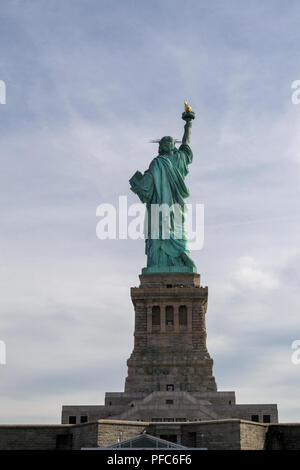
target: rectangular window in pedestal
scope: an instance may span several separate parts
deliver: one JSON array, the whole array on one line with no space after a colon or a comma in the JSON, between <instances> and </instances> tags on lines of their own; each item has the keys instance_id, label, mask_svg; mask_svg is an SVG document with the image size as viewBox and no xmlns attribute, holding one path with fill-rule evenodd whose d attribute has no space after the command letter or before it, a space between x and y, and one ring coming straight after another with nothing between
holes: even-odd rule
<instances>
[{"instance_id":1,"label":"rectangular window in pedestal","mask_svg":"<svg viewBox=\"0 0 300 470\"><path fill-rule=\"evenodd\" d=\"M166 306L166 325L169 326L173 326L174 324L174 311L173 306Z\"/></svg>"},{"instance_id":2,"label":"rectangular window in pedestal","mask_svg":"<svg viewBox=\"0 0 300 470\"><path fill-rule=\"evenodd\" d=\"M186 326L187 324L187 307L185 305L181 305L179 308L179 325L183 325Z\"/></svg>"},{"instance_id":3,"label":"rectangular window in pedestal","mask_svg":"<svg viewBox=\"0 0 300 470\"><path fill-rule=\"evenodd\" d=\"M159 326L160 324L160 307L158 306L153 306L152 309L152 325L155 326Z\"/></svg>"}]
</instances>

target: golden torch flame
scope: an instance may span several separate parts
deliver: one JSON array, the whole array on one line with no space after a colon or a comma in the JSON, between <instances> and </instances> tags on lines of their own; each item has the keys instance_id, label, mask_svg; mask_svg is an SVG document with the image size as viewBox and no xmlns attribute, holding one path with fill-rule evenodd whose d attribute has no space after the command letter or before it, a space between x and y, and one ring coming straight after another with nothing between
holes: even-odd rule
<instances>
[{"instance_id":1,"label":"golden torch flame","mask_svg":"<svg viewBox=\"0 0 300 470\"><path fill-rule=\"evenodd\" d=\"M192 109L190 105L185 101L184 102L184 106L185 112L190 112Z\"/></svg>"}]
</instances>

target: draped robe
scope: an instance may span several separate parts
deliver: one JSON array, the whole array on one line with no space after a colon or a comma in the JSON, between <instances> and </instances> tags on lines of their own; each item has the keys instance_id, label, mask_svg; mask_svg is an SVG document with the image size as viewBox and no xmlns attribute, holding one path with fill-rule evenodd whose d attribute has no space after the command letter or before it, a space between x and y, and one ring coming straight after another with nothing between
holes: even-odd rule
<instances>
[{"instance_id":1,"label":"draped robe","mask_svg":"<svg viewBox=\"0 0 300 470\"><path fill-rule=\"evenodd\" d=\"M187 238L185 233L184 220L185 206L184 199L189 196L189 192L184 180L188 172L188 165L192 162L193 156L192 149L186 144L182 144L179 148L174 150L171 154L158 155L151 163L148 170L142 175L140 172L136 172L130 180L131 190L136 193L142 202L146 204L147 209L146 218L146 231L145 235L146 243L145 251L147 256L147 268L152 268L152 272L163 272L164 268L174 267L170 269L175 272L177 266L180 271L195 272L195 265L189 256L189 251L187 248ZM159 225L159 229L157 238L153 238L153 232L151 232L154 222L151 218L151 204L159 205L166 204L170 209L171 216L169 218L169 237L164 239L162 228L164 214L160 214ZM175 224L178 219L174 218L174 206L180 210L182 219L182 230L179 236Z\"/></svg>"}]
</instances>

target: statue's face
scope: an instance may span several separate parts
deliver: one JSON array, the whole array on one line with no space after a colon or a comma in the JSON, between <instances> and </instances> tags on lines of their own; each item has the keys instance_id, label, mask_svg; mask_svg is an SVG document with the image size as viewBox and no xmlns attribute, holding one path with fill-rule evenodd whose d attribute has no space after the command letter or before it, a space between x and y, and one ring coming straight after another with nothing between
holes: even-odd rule
<instances>
[{"instance_id":1,"label":"statue's face","mask_svg":"<svg viewBox=\"0 0 300 470\"><path fill-rule=\"evenodd\" d=\"M162 138L159 143L159 154L163 155L164 154L172 154L175 148L175 142L173 138L169 136L166 136Z\"/></svg>"}]
</instances>

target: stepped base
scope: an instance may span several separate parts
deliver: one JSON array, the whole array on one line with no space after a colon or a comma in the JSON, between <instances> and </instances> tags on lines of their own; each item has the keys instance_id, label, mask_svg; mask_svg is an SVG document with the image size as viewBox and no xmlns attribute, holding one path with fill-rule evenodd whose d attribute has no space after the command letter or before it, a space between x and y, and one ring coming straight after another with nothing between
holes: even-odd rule
<instances>
[{"instance_id":1,"label":"stepped base","mask_svg":"<svg viewBox=\"0 0 300 470\"><path fill-rule=\"evenodd\" d=\"M254 415L258 416L259 422L263 422L265 416L268 416L271 423L278 423L278 417L277 406L274 404L248 404L238 405L235 401L235 393L231 391L225 392L212 392L196 393L169 391L171 392L157 392L149 394L139 393L116 393L112 392L106 393L105 400L105 405L99 405L63 406L62 415L62 424L69 424L69 416L77 416L86 415L89 422L101 419L112 419L128 421L167 422L206 421L221 419L242 419L251 421Z\"/></svg>"},{"instance_id":2,"label":"stepped base","mask_svg":"<svg viewBox=\"0 0 300 470\"><path fill-rule=\"evenodd\" d=\"M172 266L167 267L155 266L150 266L152 267L148 267L142 268L142 274L164 273L197 273L197 269L196 267L178 266L180 267Z\"/></svg>"}]
</instances>

